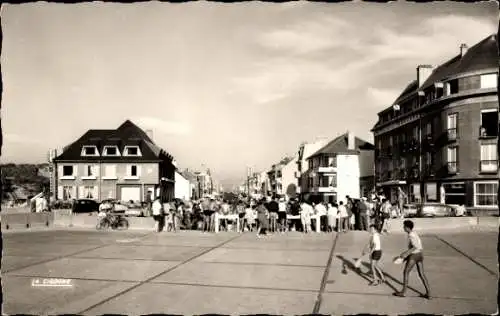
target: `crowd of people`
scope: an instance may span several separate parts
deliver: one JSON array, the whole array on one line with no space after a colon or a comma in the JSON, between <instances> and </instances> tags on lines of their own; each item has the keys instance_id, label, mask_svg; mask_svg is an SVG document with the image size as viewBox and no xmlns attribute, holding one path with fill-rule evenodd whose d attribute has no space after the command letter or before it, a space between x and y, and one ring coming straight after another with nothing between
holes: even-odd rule
<instances>
[{"instance_id":1,"label":"crowd of people","mask_svg":"<svg viewBox=\"0 0 500 316\"><path fill-rule=\"evenodd\" d=\"M284 198L268 197L259 200L255 199L227 201L219 198L208 197L195 201L184 201L178 200L168 203L161 203L158 198L153 202L150 208L156 223L156 230L176 231L182 228L198 230L205 232L215 232L218 226L221 231L226 231L239 229L239 232L256 232L259 236L271 233L284 233L288 231L299 231L305 233L317 230L324 232L347 232L351 230L360 230L369 231L369 224L374 224L381 232L389 233L389 218L396 216L402 216L397 204L392 204L386 199L380 196L374 195L370 199L364 198L356 199L346 196L344 201L336 203L314 203L304 199L291 199L286 202ZM240 226L236 223L238 219Z\"/></svg>"}]
</instances>

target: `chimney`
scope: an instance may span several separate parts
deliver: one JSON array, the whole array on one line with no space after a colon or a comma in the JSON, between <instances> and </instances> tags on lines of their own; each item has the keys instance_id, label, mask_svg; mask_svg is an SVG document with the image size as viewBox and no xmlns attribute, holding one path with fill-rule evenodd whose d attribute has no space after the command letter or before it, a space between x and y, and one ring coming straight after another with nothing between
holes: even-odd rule
<instances>
[{"instance_id":1,"label":"chimney","mask_svg":"<svg viewBox=\"0 0 500 316\"><path fill-rule=\"evenodd\" d=\"M348 150L355 150L355 137L353 133L349 131L347 131L347 140Z\"/></svg>"},{"instance_id":2,"label":"chimney","mask_svg":"<svg viewBox=\"0 0 500 316\"><path fill-rule=\"evenodd\" d=\"M151 129L147 129L149 130L146 130L146 133L149 138L153 141L153 131Z\"/></svg>"},{"instance_id":3,"label":"chimney","mask_svg":"<svg viewBox=\"0 0 500 316\"><path fill-rule=\"evenodd\" d=\"M419 65L417 68L417 80L419 89L421 86L422 88L423 83L428 79L434 69L435 68L431 65Z\"/></svg>"},{"instance_id":4,"label":"chimney","mask_svg":"<svg viewBox=\"0 0 500 316\"><path fill-rule=\"evenodd\" d=\"M467 52L468 48L467 44L463 43L460 46L460 54L462 58Z\"/></svg>"}]
</instances>

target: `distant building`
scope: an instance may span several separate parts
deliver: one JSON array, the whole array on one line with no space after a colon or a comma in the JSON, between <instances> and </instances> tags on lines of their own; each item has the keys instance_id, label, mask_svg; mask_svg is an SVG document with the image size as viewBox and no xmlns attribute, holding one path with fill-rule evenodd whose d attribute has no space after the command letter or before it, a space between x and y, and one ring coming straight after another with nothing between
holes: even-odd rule
<instances>
[{"instance_id":1,"label":"distant building","mask_svg":"<svg viewBox=\"0 0 500 316\"><path fill-rule=\"evenodd\" d=\"M175 175L175 198L184 200L188 201L191 200L193 191L193 185L187 177L182 173L176 170Z\"/></svg>"},{"instance_id":2,"label":"distant building","mask_svg":"<svg viewBox=\"0 0 500 316\"><path fill-rule=\"evenodd\" d=\"M344 202L347 195L353 198L358 198L368 194L369 189L367 188L370 180L374 175L373 161L374 157L374 146L367 142L354 136L350 131L333 140L308 157L308 169L304 175L308 179L307 184L302 193L308 196L308 199L314 202L318 202L323 201L331 203L343 200Z\"/></svg>"},{"instance_id":3,"label":"distant building","mask_svg":"<svg viewBox=\"0 0 500 316\"><path fill-rule=\"evenodd\" d=\"M394 200L400 188L408 194L410 202L445 202L451 204L462 204L477 211L498 210L498 132L499 128L498 101L498 42L497 35L491 35L470 48L466 44L461 44L458 54L438 67L423 65L417 67L416 80L412 81L391 106L378 113L378 121L372 130L374 134L376 150L376 185Z\"/></svg>"},{"instance_id":4,"label":"distant building","mask_svg":"<svg viewBox=\"0 0 500 316\"><path fill-rule=\"evenodd\" d=\"M297 160L297 173L296 175L298 187L297 188L299 193L307 192L308 184L308 176L304 175L308 168L308 163L307 159L318 150L327 144L329 140L326 138L319 138L312 142L306 142L300 145Z\"/></svg>"},{"instance_id":5,"label":"distant building","mask_svg":"<svg viewBox=\"0 0 500 316\"><path fill-rule=\"evenodd\" d=\"M174 175L176 168L174 164L173 157L154 143L150 136L131 121L127 120L115 130L89 130L77 140L65 148L62 154L53 159L54 169L54 186L56 190L55 196L60 200L68 200L80 198L87 198L96 200L113 199L128 201L144 201L147 193L151 192L153 198L159 195L165 202L174 199Z\"/></svg>"}]
</instances>

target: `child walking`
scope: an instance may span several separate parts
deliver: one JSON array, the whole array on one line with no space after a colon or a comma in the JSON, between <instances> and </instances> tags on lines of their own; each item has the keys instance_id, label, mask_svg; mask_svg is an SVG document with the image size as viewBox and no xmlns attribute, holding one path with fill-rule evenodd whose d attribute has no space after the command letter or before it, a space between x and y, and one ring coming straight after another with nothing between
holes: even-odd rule
<instances>
[{"instance_id":1,"label":"child walking","mask_svg":"<svg viewBox=\"0 0 500 316\"><path fill-rule=\"evenodd\" d=\"M368 251L370 254L370 258L371 272L373 276L373 281L368 285L372 286L376 286L382 283L386 282L385 278L379 263L382 255L381 243L380 234L377 229L376 225L372 224L370 227L370 238L368 243L363 250L362 255L363 257Z\"/></svg>"},{"instance_id":2,"label":"child walking","mask_svg":"<svg viewBox=\"0 0 500 316\"><path fill-rule=\"evenodd\" d=\"M401 291L393 294L399 297L404 297L407 287L409 274L416 265L419 277L424 285L426 293L421 296L427 299L431 299L429 284L424 272L423 257L423 248L421 240L417 233L413 231L414 225L413 221L409 220L405 220L403 223L403 227L405 231L408 235L408 247L409 249L400 254L395 260L402 260L406 262L404 270L403 287Z\"/></svg>"}]
</instances>

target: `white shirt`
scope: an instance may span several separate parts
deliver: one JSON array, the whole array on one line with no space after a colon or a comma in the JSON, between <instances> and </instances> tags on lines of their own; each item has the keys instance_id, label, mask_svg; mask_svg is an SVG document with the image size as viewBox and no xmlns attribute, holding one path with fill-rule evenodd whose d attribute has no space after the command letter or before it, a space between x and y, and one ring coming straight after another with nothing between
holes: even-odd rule
<instances>
[{"instance_id":1,"label":"white shirt","mask_svg":"<svg viewBox=\"0 0 500 316\"><path fill-rule=\"evenodd\" d=\"M371 236L371 250L374 251L381 250L381 245L380 234L376 232Z\"/></svg>"},{"instance_id":2,"label":"white shirt","mask_svg":"<svg viewBox=\"0 0 500 316\"><path fill-rule=\"evenodd\" d=\"M159 200L157 200L153 202L152 207L152 211L153 215L161 215L161 210L162 206Z\"/></svg>"},{"instance_id":3,"label":"white shirt","mask_svg":"<svg viewBox=\"0 0 500 316\"><path fill-rule=\"evenodd\" d=\"M286 204L283 202L279 202L279 212L286 212Z\"/></svg>"},{"instance_id":4,"label":"white shirt","mask_svg":"<svg viewBox=\"0 0 500 316\"><path fill-rule=\"evenodd\" d=\"M307 204L308 203L304 203L302 204L301 205L301 215L300 213L301 218L310 218L310 217L314 211L311 205Z\"/></svg>"},{"instance_id":5,"label":"white shirt","mask_svg":"<svg viewBox=\"0 0 500 316\"><path fill-rule=\"evenodd\" d=\"M316 205L315 209L317 214L321 216L322 216L326 215L327 211L326 207L322 204L321 203L317 205Z\"/></svg>"},{"instance_id":6,"label":"white shirt","mask_svg":"<svg viewBox=\"0 0 500 316\"><path fill-rule=\"evenodd\" d=\"M346 208L345 205L339 205L338 210L339 208L339 217L344 218L344 217L348 217L348 213Z\"/></svg>"},{"instance_id":7,"label":"white shirt","mask_svg":"<svg viewBox=\"0 0 500 316\"><path fill-rule=\"evenodd\" d=\"M330 206L332 207L329 207L327 211L327 215L332 216L336 218L338 214L338 209L334 206Z\"/></svg>"}]
</instances>

